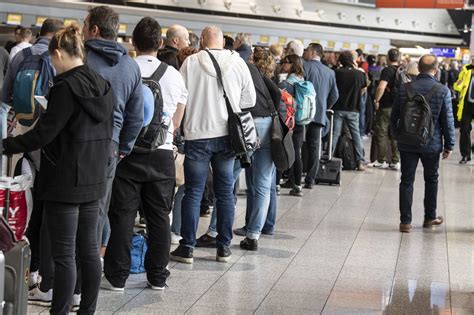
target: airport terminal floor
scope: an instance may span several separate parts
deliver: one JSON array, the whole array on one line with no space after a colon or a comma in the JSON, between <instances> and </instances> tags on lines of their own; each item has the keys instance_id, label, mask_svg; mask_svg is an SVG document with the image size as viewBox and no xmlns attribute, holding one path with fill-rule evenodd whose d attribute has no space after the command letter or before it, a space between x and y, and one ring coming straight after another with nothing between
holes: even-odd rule
<instances>
[{"instance_id":1,"label":"airport terminal floor","mask_svg":"<svg viewBox=\"0 0 474 315\"><path fill-rule=\"evenodd\" d=\"M274 236L265 236L261 239L258 252L242 251L238 245L242 237L234 237L232 248L233 255L230 264L215 262L215 249L196 249L193 266L170 262L171 275L168 281L168 287L163 293L145 289L146 281L145 276L135 276L128 282L124 293L100 291L97 314L365 314L474 314L474 222L472 216L474 209L474 164L459 166L460 155L456 152L448 161L441 161L438 203L438 214L445 216L445 224L433 230L423 229L423 169L418 167L415 188L413 217L414 229L408 234L399 233L398 188L400 172L370 168L366 172L344 171L341 187L316 185L312 191L305 190L304 198L290 196L285 188L279 197L277 230ZM239 197L234 227L242 226L245 214L245 198ZM28 314L47 313L47 309L30 305ZM210 219L201 218L199 235L205 231ZM371 140L365 140L366 150Z\"/></svg>"}]
</instances>

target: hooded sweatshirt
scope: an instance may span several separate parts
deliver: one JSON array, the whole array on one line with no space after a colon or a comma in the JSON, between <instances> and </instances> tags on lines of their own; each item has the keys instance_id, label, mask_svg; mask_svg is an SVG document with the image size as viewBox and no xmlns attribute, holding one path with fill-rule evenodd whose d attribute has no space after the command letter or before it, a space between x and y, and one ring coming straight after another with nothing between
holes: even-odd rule
<instances>
[{"instance_id":1,"label":"hooded sweatshirt","mask_svg":"<svg viewBox=\"0 0 474 315\"><path fill-rule=\"evenodd\" d=\"M48 106L46 112L32 130L23 135L3 140L4 154L11 154L28 152L42 148L41 152L40 193L40 199L59 202L80 203L97 200L105 194L110 143L112 135L114 104L115 97L109 83L87 66L79 66L59 75L54 78L54 86L50 89Z\"/></svg>"},{"instance_id":2,"label":"hooded sweatshirt","mask_svg":"<svg viewBox=\"0 0 474 315\"><path fill-rule=\"evenodd\" d=\"M198 53L190 56L186 59L180 70L189 93L184 124L184 130L185 140L193 140L214 138L228 136L228 125L227 127L228 116L222 88L218 83L215 69L207 51L202 50ZM251 108L255 105L256 99L256 92L250 72L244 60L240 57L238 53L227 50L209 50L216 59L221 69L224 86L234 112L240 112L242 109Z\"/></svg>"},{"instance_id":3,"label":"hooded sweatshirt","mask_svg":"<svg viewBox=\"0 0 474 315\"><path fill-rule=\"evenodd\" d=\"M119 151L123 154L129 154L141 129L143 124L144 114L140 69L134 60L127 54L127 50L117 42L113 41L98 39L87 40L85 46L87 50L87 64L101 75L105 79L109 81L115 94L114 126L112 139L119 144Z\"/></svg>"}]
</instances>

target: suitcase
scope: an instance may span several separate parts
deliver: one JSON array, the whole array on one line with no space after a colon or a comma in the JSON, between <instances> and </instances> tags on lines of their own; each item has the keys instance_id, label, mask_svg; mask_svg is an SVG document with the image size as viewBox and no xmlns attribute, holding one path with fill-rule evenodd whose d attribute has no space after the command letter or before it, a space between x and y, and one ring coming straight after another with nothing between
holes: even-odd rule
<instances>
[{"instance_id":1,"label":"suitcase","mask_svg":"<svg viewBox=\"0 0 474 315\"><path fill-rule=\"evenodd\" d=\"M341 185L342 160L337 158L333 158L332 153L333 132L334 122L334 110L328 110L327 112L330 117L330 122L329 141L328 139L329 144L328 153L320 158L320 164L315 180L315 184Z\"/></svg>"}]
</instances>

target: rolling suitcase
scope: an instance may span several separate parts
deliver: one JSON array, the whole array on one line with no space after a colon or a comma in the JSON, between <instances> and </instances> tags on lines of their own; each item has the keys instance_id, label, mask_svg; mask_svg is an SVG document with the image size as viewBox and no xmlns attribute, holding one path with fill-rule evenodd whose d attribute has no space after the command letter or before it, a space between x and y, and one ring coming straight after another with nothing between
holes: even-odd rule
<instances>
[{"instance_id":1,"label":"rolling suitcase","mask_svg":"<svg viewBox=\"0 0 474 315\"><path fill-rule=\"evenodd\" d=\"M333 132L334 124L334 110L328 110L327 112L330 117L330 122L329 141L328 139L329 145L328 154L321 157L320 164L315 180L315 184L319 184L340 185L341 181L342 161L341 159L333 158L332 153Z\"/></svg>"}]
</instances>

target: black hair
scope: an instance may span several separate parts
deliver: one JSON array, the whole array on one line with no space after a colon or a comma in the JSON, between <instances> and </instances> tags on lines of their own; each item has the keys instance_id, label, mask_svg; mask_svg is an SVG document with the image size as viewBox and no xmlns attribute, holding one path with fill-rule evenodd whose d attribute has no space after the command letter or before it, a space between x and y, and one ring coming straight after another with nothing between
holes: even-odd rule
<instances>
[{"instance_id":1,"label":"black hair","mask_svg":"<svg viewBox=\"0 0 474 315\"><path fill-rule=\"evenodd\" d=\"M159 49L161 42L161 27L159 23L154 19L150 17L143 17L140 21L136 26L133 32L132 36L133 42L137 49L143 52L153 51L157 51Z\"/></svg>"},{"instance_id":2,"label":"black hair","mask_svg":"<svg viewBox=\"0 0 474 315\"><path fill-rule=\"evenodd\" d=\"M393 48L388 51L387 55L389 62L398 62L400 58L400 53L398 49Z\"/></svg>"},{"instance_id":3,"label":"black hair","mask_svg":"<svg viewBox=\"0 0 474 315\"><path fill-rule=\"evenodd\" d=\"M60 30L64 28L64 24L63 21L56 19L47 19L43 22L39 35L41 36L45 36L48 34L53 34Z\"/></svg>"},{"instance_id":4,"label":"black hair","mask_svg":"<svg viewBox=\"0 0 474 315\"><path fill-rule=\"evenodd\" d=\"M367 57L367 61L369 65L373 65L376 64L376 56L372 55L370 55Z\"/></svg>"},{"instance_id":5,"label":"black hair","mask_svg":"<svg viewBox=\"0 0 474 315\"><path fill-rule=\"evenodd\" d=\"M307 49L315 51L318 56L322 58L324 55L324 51L323 46L318 43L310 43Z\"/></svg>"},{"instance_id":6,"label":"black hair","mask_svg":"<svg viewBox=\"0 0 474 315\"><path fill-rule=\"evenodd\" d=\"M229 50L233 50L234 40L233 38L227 35L224 35L224 39L225 45L224 43L224 48Z\"/></svg>"},{"instance_id":7,"label":"black hair","mask_svg":"<svg viewBox=\"0 0 474 315\"><path fill-rule=\"evenodd\" d=\"M113 9L108 6L98 6L89 9L88 22L90 31L95 26L97 26L100 32L101 37L107 40L115 40L117 36L119 25L119 16Z\"/></svg>"},{"instance_id":8,"label":"black hair","mask_svg":"<svg viewBox=\"0 0 474 315\"><path fill-rule=\"evenodd\" d=\"M351 51L342 51L339 56L339 61L344 67L349 66L353 66L354 62L353 56Z\"/></svg>"},{"instance_id":9,"label":"black hair","mask_svg":"<svg viewBox=\"0 0 474 315\"><path fill-rule=\"evenodd\" d=\"M363 53L362 49L359 48L357 49L356 50L358 57L363 56L364 53Z\"/></svg>"},{"instance_id":10,"label":"black hair","mask_svg":"<svg viewBox=\"0 0 474 315\"><path fill-rule=\"evenodd\" d=\"M301 59L298 55L294 54L290 55L289 55L282 59L281 64L287 63L292 65L292 66L288 74L295 74L299 76L304 77L304 70L303 63Z\"/></svg>"}]
</instances>

